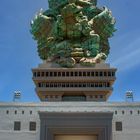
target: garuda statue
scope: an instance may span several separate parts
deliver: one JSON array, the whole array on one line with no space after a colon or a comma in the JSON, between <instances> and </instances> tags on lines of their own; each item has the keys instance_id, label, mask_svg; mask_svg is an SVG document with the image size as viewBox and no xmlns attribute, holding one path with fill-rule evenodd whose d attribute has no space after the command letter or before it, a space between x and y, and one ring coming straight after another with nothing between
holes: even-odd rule
<instances>
[{"instance_id":1,"label":"garuda statue","mask_svg":"<svg viewBox=\"0 0 140 140\"><path fill-rule=\"evenodd\" d=\"M113 33L117 30L114 28L115 20L112 16L111 12L107 7L99 8L97 6L97 0L48 0L49 4L49 9L45 11L41 10L35 17L35 18L31 23L31 32L33 35L35 40L37 40L38 48L38 52L41 59L50 61L58 64L63 67L67 67L69 68L74 67L77 63L86 66L92 66L96 64L96 63L100 63L107 58L110 48L108 39L113 36Z\"/></svg>"}]
</instances>

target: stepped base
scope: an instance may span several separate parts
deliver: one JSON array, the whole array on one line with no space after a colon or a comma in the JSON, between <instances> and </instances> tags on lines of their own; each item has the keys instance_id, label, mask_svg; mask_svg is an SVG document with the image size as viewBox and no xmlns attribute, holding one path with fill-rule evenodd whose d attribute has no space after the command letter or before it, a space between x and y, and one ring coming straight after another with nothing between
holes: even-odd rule
<instances>
[{"instance_id":1,"label":"stepped base","mask_svg":"<svg viewBox=\"0 0 140 140\"><path fill-rule=\"evenodd\" d=\"M97 64L93 67L81 67L81 66L77 64L78 65L74 68L64 68L60 67L56 64L48 63L44 62L44 63L39 65L39 67L32 70L33 72L33 80L36 86L36 91L41 101L106 101L111 94L113 89L112 86L114 82L116 79L115 74L116 70L115 68L111 68L109 64L101 63L102 64Z\"/></svg>"}]
</instances>

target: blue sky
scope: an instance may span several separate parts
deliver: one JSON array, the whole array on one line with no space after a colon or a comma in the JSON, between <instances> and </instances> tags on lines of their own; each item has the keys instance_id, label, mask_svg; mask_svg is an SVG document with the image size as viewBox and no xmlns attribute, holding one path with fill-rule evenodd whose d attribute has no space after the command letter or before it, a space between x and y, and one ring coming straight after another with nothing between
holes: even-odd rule
<instances>
[{"instance_id":1,"label":"blue sky","mask_svg":"<svg viewBox=\"0 0 140 140\"><path fill-rule=\"evenodd\" d=\"M6 101L10 102L13 98L13 92L16 90L20 90L22 93L22 102L34 102L39 101L34 90L34 85L32 81L32 77L31 68L37 67L37 66L41 61L37 54L36 42L32 38L32 37L29 31L30 29L30 20L34 17L35 13L41 9L41 8L46 9L48 8L47 0L1 0L0 3L0 66L0 101ZM103 6L105 5L110 8L117 21L116 26L118 30L113 38L110 39L111 48L111 52L107 61L110 63L112 67L118 67L117 75L117 79L114 86L114 92L108 101L125 101L125 92L128 90L132 90L134 93L134 97L135 101L140 101L140 14L140 10L139 6L140 4L140 0L133 0L135 1L127 0L99 0L98 5Z\"/></svg>"}]
</instances>

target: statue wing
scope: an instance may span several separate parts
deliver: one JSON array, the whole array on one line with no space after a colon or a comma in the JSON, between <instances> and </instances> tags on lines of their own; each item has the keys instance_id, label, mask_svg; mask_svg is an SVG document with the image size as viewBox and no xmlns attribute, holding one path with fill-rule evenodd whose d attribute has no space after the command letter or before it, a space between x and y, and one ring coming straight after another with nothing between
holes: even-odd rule
<instances>
[{"instance_id":1,"label":"statue wing","mask_svg":"<svg viewBox=\"0 0 140 140\"><path fill-rule=\"evenodd\" d=\"M42 59L46 59L48 56L49 49L48 45L47 45L50 40L50 38L51 36L54 23L54 21L52 17L49 17L43 14L44 13L40 13L36 15L34 20L31 23L31 30L30 30L35 40L37 40L38 46L38 51L39 55Z\"/></svg>"},{"instance_id":2,"label":"statue wing","mask_svg":"<svg viewBox=\"0 0 140 140\"><path fill-rule=\"evenodd\" d=\"M103 12L101 12L92 19L92 26L96 34L97 33L100 37L101 39L105 39L105 40L113 36L113 34L116 30L114 26L116 21L115 20L113 16L112 15L111 11L109 10L105 7L104 7L102 11Z\"/></svg>"},{"instance_id":3,"label":"statue wing","mask_svg":"<svg viewBox=\"0 0 140 140\"><path fill-rule=\"evenodd\" d=\"M31 23L31 32L33 35L35 40L39 40L40 38L45 37L47 38L50 34L52 29L53 24L53 20L52 18L42 14L43 13L39 13L39 14L35 16L35 18Z\"/></svg>"}]
</instances>

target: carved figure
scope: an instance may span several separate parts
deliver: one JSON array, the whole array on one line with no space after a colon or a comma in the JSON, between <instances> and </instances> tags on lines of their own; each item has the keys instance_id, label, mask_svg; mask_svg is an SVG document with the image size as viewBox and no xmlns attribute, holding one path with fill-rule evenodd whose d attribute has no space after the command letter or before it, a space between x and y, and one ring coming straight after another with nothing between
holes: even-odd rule
<instances>
[{"instance_id":1,"label":"carved figure","mask_svg":"<svg viewBox=\"0 0 140 140\"><path fill-rule=\"evenodd\" d=\"M33 35L35 40L37 40L38 46L38 52L41 59L45 60L49 59L53 62L60 64L60 66L65 67L74 67L78 63L82 65L91 66L95 65L96 63L100 63L101 61L106 59L109 53L109 49L110 49L108 40L113 34L116 30L114 27L115 23L115 19L112 16L111 11L104 7L101 9L97 7L97 0L49 0L49 4L50 8L49 10L43 12L42 10L36 15L34 20L31 23L31 32Z\"/></svg>"}]
</instances>

